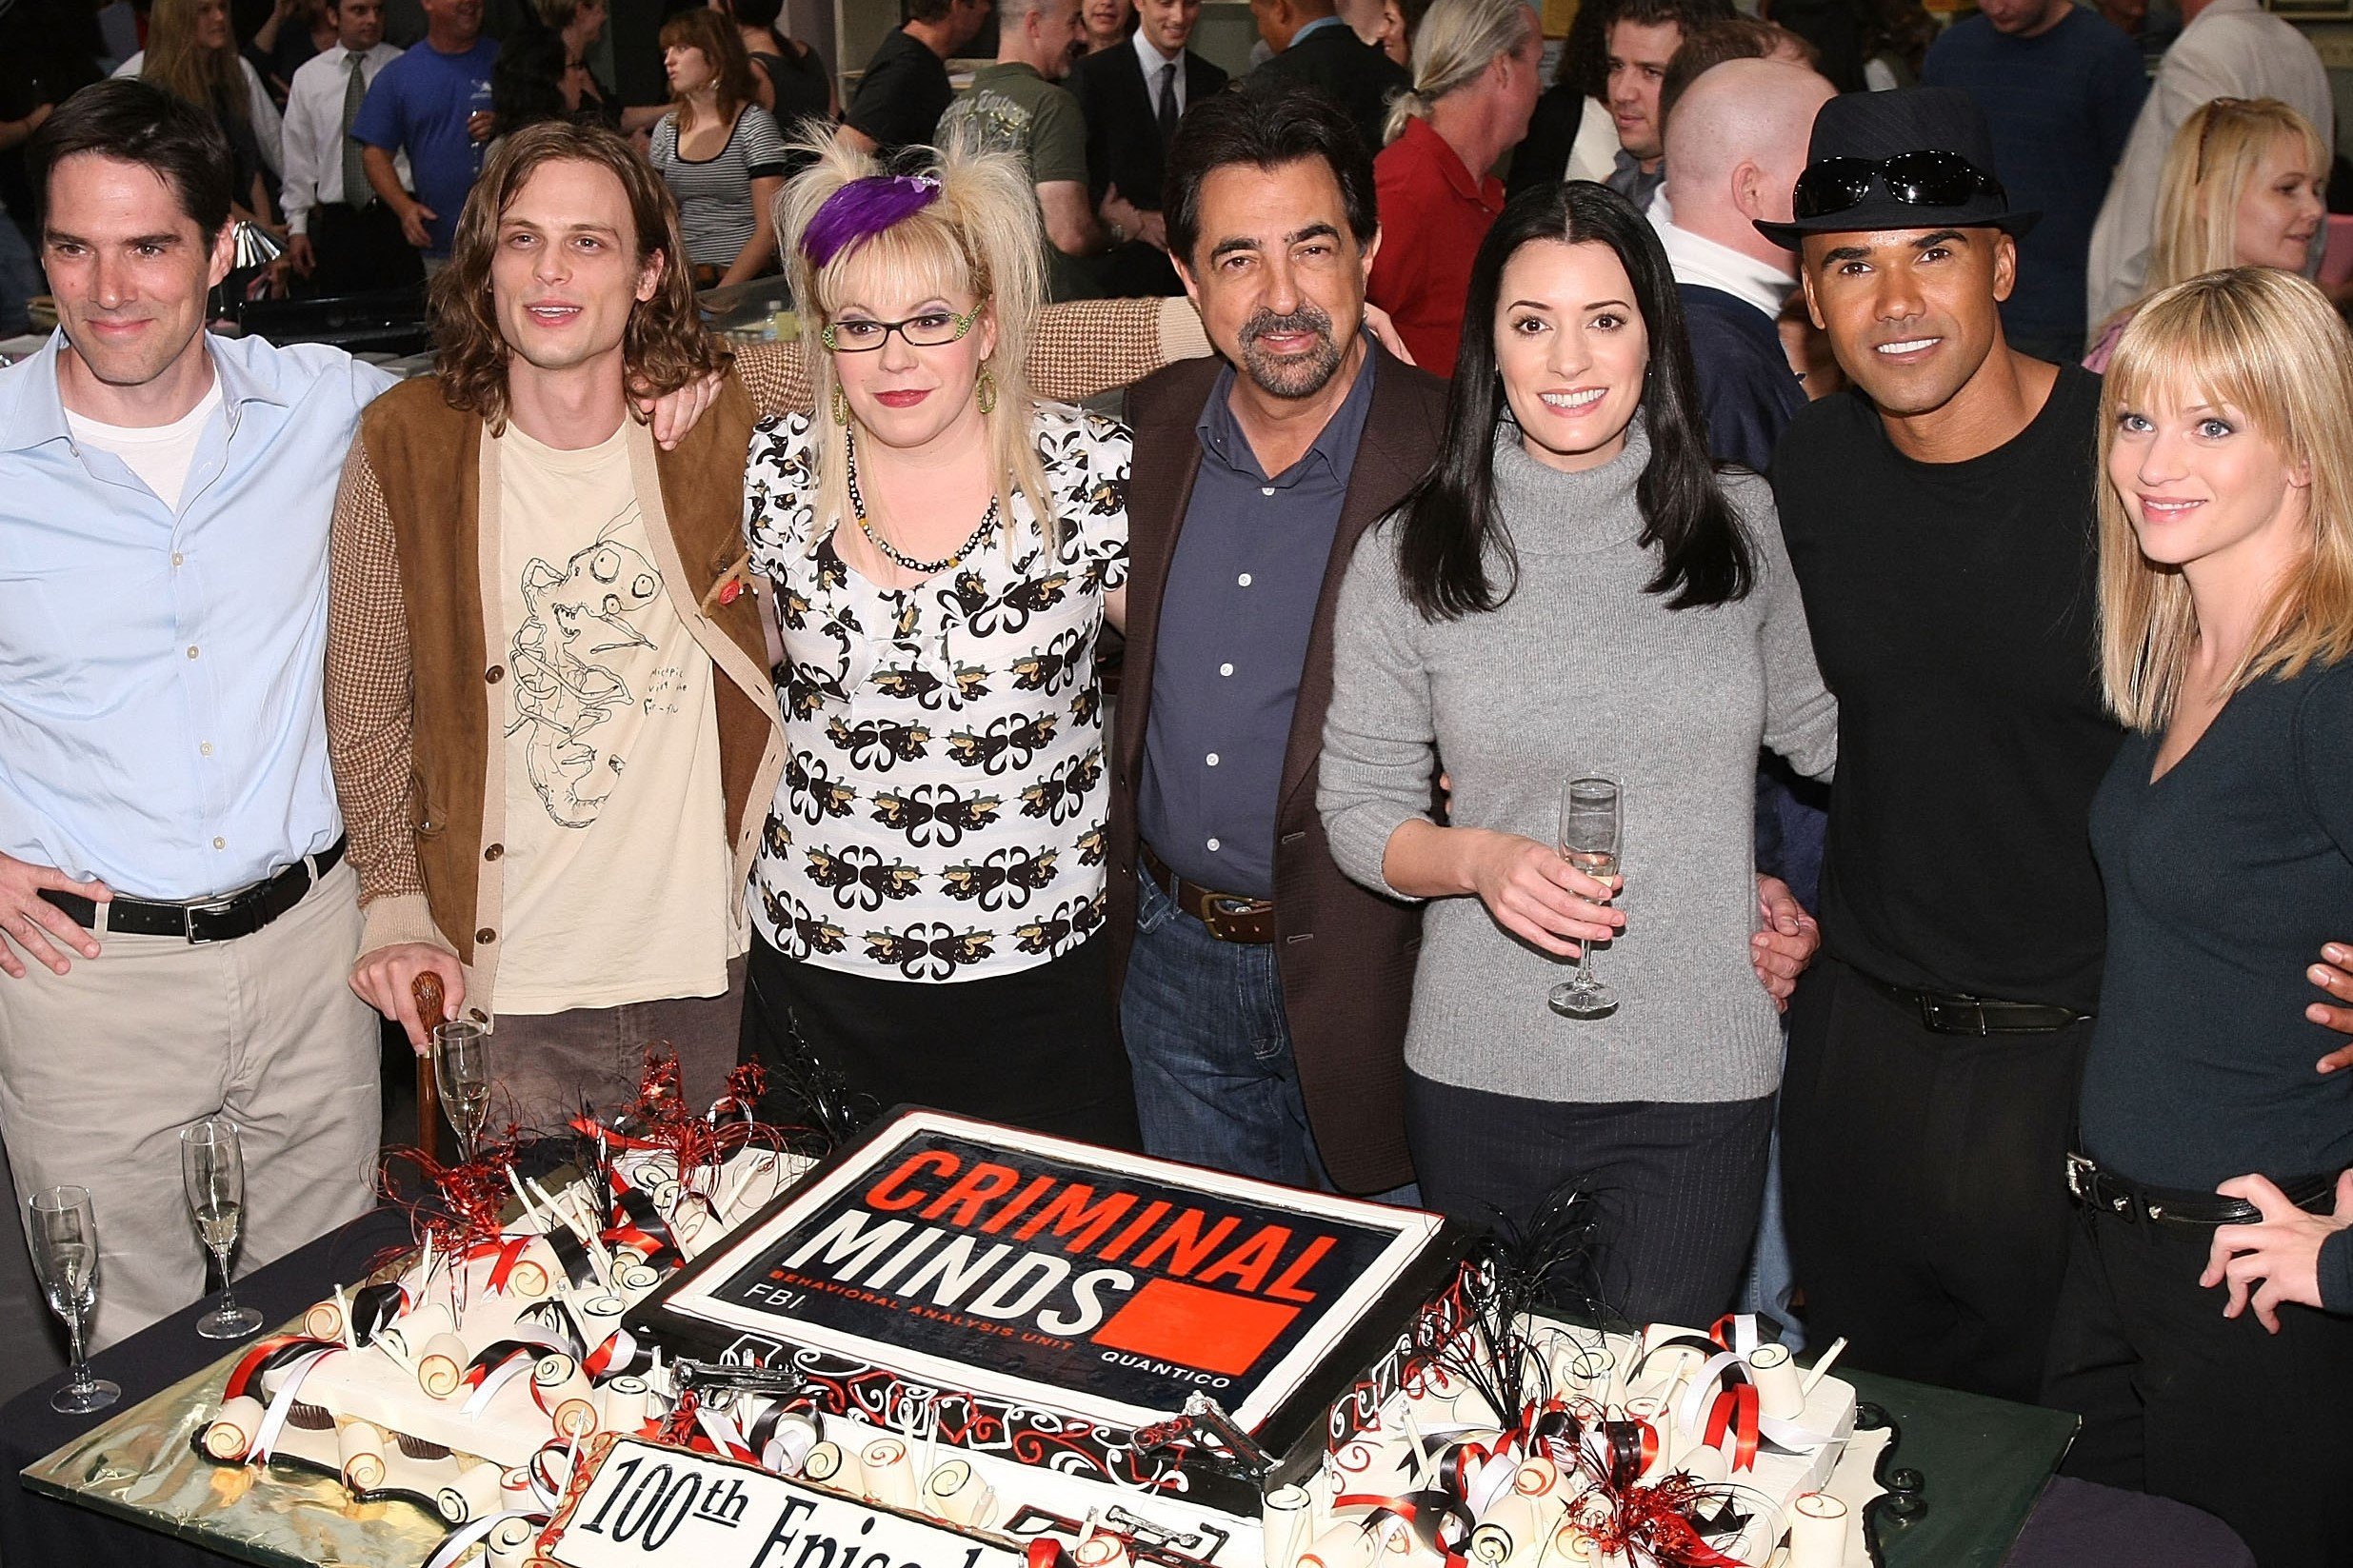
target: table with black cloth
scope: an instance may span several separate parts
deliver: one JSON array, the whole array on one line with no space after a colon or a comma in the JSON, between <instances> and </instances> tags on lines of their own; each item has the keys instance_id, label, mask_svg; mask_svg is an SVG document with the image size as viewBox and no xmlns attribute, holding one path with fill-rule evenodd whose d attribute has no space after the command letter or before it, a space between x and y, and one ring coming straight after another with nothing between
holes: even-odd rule
<instances>
[{"instance_id":1,"label":"table with black cloth","mask_svg":"<svg viewBox=\"0 0 2353 1568\"><path fill-rule=\"evenodd\" d=\"M2074 1417L1864 1373L1851 1374L1861 1399L1885 1409L1902 1433L1889 1465L1921 1471L1927 1508L1912 1522L1882 1532L1887 1568L1991 1568L2006 1560L2018 1568L2124 1568L2158 1560L2203 1568L2246 1568L2250 1562L2229 1533L2202 1514L2137 1495L2050 1479L2074 1430ZM10 1568L133 1563L167 1568L234 1561L287 1562L281 1556L241 1550L229 1542L169 1538L142 1525L31 1488L0 1486L0 1565ZM0 1450L10 1470L21 1472L141 1400L200 1371L233 1348L197 1336L193 1326L209 1300L190 1306L93 1359L94 1370L124 1387L123 1401L106 1411L80 1417L56 1414L47 1402L63 1377L31 1389L0 1410ZM408 1239L408 1216L391 1208L378 1210L238 1281L238 1299L258 1308L270 1328L288 1321L342 1283L349 1284ZM417 1513L403 1502L369 1506Z\"/></svg>"}]
</instances>

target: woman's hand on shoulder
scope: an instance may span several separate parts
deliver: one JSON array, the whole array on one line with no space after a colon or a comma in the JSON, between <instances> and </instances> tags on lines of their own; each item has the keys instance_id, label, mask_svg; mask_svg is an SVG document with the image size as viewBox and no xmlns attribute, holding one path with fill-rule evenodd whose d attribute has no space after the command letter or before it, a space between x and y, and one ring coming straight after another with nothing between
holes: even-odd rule
<instances>
[{"instance_id":1,"label":"woman's hand on shoulder","mask_svg":"<svg viewBox=\"0 0 2353 1568\"><path fill-rule=\"evenodd\" d=\"M1549 846L1523 836L1482 829L1448 829L1463 834L1465 880L1500 925L1510 933L1546 952L1565 957L1578 957L1580 941L1610 941L1624 928L1625 915L1605 903L1623 881L1615 877L1606 883L1576 870Z\"/></svg>"},{"instance_id":2,"label":"woman's hand on shoulder","mask_svg":"<svg viewBox=\"0 0 2353 1568\"><path fill-rule=\"evenodd\" d=\"M2318 1309L2323 1306L2318 1276L2321 1250L2330 1236L2353 1223L2353 1170L2339 1176L2332 1215L2314 1214L2293 1205L2276 1184L2261 1175L2243 1176L2220 1183L2217 1193L2253 1202L2261 1215L2257 1223L2218 1225L2201 1286L2228 1286L2223 1317L2237 1318L2250 1306L2269 1333L2281 1331L2276 1309L2283 1303L2298 1303Z\"/></svg>"}]
</instances>

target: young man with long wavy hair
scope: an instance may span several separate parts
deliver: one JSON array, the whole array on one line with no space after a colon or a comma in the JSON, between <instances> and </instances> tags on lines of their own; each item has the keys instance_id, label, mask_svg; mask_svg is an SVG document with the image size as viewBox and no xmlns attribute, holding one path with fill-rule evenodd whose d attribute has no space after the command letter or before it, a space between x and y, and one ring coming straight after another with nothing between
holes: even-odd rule
<instances>
[{"instance_id":1,"label":"young man with long wavy hair","mask_svg":"<svg viewBox=\"0 0 2353 1568\"><path fill-rule=\"evenodd\" d=\"M739 891L782 759L755 602L735 589L743 453L755 412L736 379L722 381L714 406L672 450L660 449L628 397L689 389L726 365L696 315L673 204L655 172L616 134L552 121L509 137L469 197L430 300L441 372L389 393L363 420L339 499L332 554L328 706L330 752L353 833L366 925L352 987L424 1044L409 987L421 971L442 976L451 1011L496 1029L499 1099L492 1115L543 1124L627 1097L647 1041L677 1047L688 1095L708 1099L733 1062L744 939Z\"/></svg>"}]
</instances>

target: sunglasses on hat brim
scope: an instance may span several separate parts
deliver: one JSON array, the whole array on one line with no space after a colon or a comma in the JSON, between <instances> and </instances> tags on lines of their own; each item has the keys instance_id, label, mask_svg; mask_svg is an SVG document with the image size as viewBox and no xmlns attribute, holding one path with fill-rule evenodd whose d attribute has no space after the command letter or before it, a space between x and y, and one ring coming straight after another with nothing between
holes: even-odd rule
<instances>
[{"instance_id":1,"label":"sunglasses on hat brim","mask_svg":"<svg viewBox=\"0 0 2353 1568\"><path fill-rule=\"evenodd\" d=\"M2006 194L2001 183L1966 159L1949 152L1928 150L1901 154L1884 159L1830 158L1810 164L1797 181L1793 192L1793 215L1800 222L1845 211L1865 202L1877 181L1894 201L1910 207L1957 208L1983 194L2006 203Z\"/></svg>"}]
</instances>

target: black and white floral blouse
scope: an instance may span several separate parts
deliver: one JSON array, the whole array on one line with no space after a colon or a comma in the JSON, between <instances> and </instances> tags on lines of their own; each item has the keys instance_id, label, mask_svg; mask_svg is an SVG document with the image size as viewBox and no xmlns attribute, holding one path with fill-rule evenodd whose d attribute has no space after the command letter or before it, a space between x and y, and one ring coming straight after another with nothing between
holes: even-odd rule
<instances>
[{"instance_id":1,"label":"black and white floral blouse","mask_svg":"<svg viewBox=\"0 0 2353 1568\"><path fill-rule=\"evenodd\" d=\"M1064 405L1041 405L1033 422L1047 487L1061 515L1062 545L1049 550L1026 499L1016 495L1010 516L1014 551L995 532L960 564L907 589L884 589L844 565L829 536L814 544L815 424L799 412L763 421L751 440L745 519L752 564L774 586L786 653L775 673L790 759L768 817L754 878L753 917L763 937L786 954L827 968L887 979L947 982L1019 971L1071 950L1102 926L1106 817L1102 699L1093 658L1107 594L1127 579L1130 432L1122 425Z\"/></svg>"}]
</instances>

